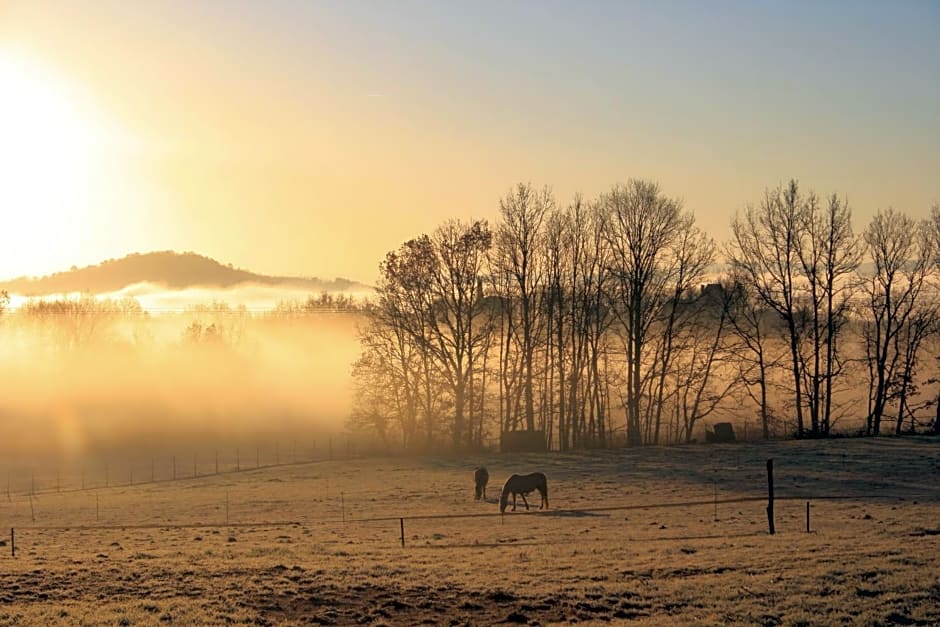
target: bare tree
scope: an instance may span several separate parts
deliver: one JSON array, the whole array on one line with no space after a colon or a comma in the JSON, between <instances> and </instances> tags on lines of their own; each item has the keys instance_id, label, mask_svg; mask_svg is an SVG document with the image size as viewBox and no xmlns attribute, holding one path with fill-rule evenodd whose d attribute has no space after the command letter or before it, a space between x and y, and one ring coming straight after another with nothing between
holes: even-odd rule
<instances>
[{"instance_id":1,"label":"bare tree","mask_svg":"<svg viewBox=\"0 0 940 627\"><path fill-rule=\"evenodd\" d=\"M670 290L678 273L679 263L675 247L692 224L690 217L682 209L680 201L665 197L656 183L632 179L625 185L617 185L600 199L610 225L606 235L611 255L611 271L618 305L615 309L623 336L628 376L625 399L627 416L627 438L629 445L643 444L643 434L641 427L644 387L649 382L650 368L649 342L652 324L658 319L672 294Z\"/></svg>"},{"instance_id":2,"label":"bare tree","mask_svg":"<svg viewBox=\"0 0 940 627\"><path fill-rule=\"evenodd\" d=\"M734 334L738 341L736 348L738 367L738 374L746 394L758 405L763 439L769 439L771 435L770 425L773 414L769 399L770 371L780 364L782 355L774 351L772 340L774 336L773 321L768 318L777 316L757 297L752 286L745 280L732 274L725 286L725 292L729 300L728 307L728 316Z\"/></svg>"},{"instance_id":3,"label":"bare tree","mask_svg":"<svg viewBox=\"0 0 940 627\"><path fill-rule=\"evenodd\" d=\"M869 369L869 410L867 420L867 433L878 436L888 402L896 397L898 378L908 347L904 333L916 312L918 304L925 290L932 263L932 252L926 223L919 224L905 214L889 209L877 214L868 226L863 237L874 268L870 277L864 277L864 290L866 294L866 320L864 326L864 336Z\"/></svg>"},{"instance_id":4,"label":"bare tree","mask_svg":"<svg viewBox=\"0 0 940 627\"><path fill-rule=\"evenodd\" d=\"M686 442L691 442L696 425L715 411L724 402L730 398L734 392L743 382L733 366L738 357L729 336L731 307L735 304L733 293L720 284L709 284L695 296L684 300L680 305L682 309L694 312L682 326L676 329L676 354L674 370L676 383L676 406L682 418L681 435Z\"/></svg>"},{"instance_id":5,"label":"bare tree","mask_svg":"<svg viewBox=\"0 0 940 627\"><path fill-rule=\"evenodd\" d=\"M838 343L848 318L849 303L855 283L851 280L860 263L861 251L852 230L850 209L847 202L835 195L829 196L826 208L821 207L815 195L810 192L803 206L799 236L795 238L802 274L805 297L800 299L806 339L801 351L807 405L810 413L810 428L813 435L829 434L832 418L833 383L843 371Z\"/></svg>"},{"instance_id":6,"label":"bare tree","mask_svg":"<svg viewBox=\"0 0 940 627\"><path fill-rule=\"evenodd\" d=\"M659 334L653 369L658 372L652 384L652 394L655 398L648 409L645 429L647 441L659 444L663 410L666 398L666 383L677 352L676 339L686 328L695 324L697 318L707 316L707 310L687 306L687 300L698 285L704 280L705 272L714 259L715 242L694 226L692 216L687 214L682 219L674 249L674 269L671 276L671 283L665 286L669 291L657 324ZM688 377L693 378L698 376L697 367L710 368L711 359L706 363L693 359L687 362ZM719 341L726 320L723 314L719 326ZM706 382L709 376L704 373Z\"/></svg>"},{"instance_id":7,"label":"bare tree","mask_svg":"<svg viewBox=\"0 0 940 627\"><path fill-rule=\"evenodd\" d=\"M535 430L534 379L534 366L536 326L540 321L540 300L544 291L543 262L538 257L541 251L543 232L543 224L546 214L554 208L555 202L550 189L535 190L530 184L519 184L500 200L501 221L495 233L495 260L499 271L512 279L511 292L507 295L509 307L518 306L519 310L515 317L519 324L514 328L521 333L521 347L523 366L522 380L525 424L527 430Z\"/></svg>"},{"instance_id":8,"label":"bare tree","mask_svg":"<svg viewBox=\"0 0 940 627\"><path fill-rule=\"evenodd\" d=\"M732 241L728 251L733 271L750 285L761 302L777 314L786 327L790 356L790 366L793 382L794 405L797 417L797 436L802 437L805 432L804 413L804 396L800 352L802 331L798 318L798 284L800 274L799 241L805 202L800 194L797 182L792 179L786 187L767 191L759 207L749 206L743 215L736 215L732 221Z\"/></svg>"}]
</instances>

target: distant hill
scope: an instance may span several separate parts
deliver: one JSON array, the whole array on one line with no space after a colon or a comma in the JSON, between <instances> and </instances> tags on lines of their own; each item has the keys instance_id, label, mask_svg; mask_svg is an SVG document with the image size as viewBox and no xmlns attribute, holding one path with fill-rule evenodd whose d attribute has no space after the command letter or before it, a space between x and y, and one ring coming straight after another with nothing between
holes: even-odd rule
<instances>
[{"instance_id":1,"label":"distant hill","mask_svg":"<svg viewBox=\"0 0 940 627\"><path fill-rule=\"evenodd\" d=\"M326 292L367 289L365 285L344 278L326 279L263 275L221 264L216 260L190 252L182 253L164 251L140 254L135 253L119 259L108 260L96 265L73 269L38 278L24 277L0 282L0 290L27 296L37 296L60 293L80 292L97 294L117 291L138 283L146 282L164 286L170 289L182 289L194 287L216 287L223 288L246 284L293 287Z\"/></svg>"}]
</instances>

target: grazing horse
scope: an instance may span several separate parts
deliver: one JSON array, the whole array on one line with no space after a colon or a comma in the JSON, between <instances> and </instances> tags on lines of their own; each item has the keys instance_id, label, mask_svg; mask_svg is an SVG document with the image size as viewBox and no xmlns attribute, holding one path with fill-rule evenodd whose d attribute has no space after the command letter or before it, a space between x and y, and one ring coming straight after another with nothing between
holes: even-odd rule
<instances>
[{"instance_id":1,"label":"grazing horse","mask_svg":"<svg viewBox=\"0 0 940 627\"><path fill-rule=\"evenodd\" d=\"M507 479L502 488L499 504L500 512L503 513L507 506L509 494L512 494L513 500L513 505L512 510L515 511L516 507L516 494L521 496L527 510L529 509L525 495L530 493L535 490L538 490L541 496L541 503L539 509L549 508L547 481L546 476L540 472L533 473L524 475L514 474Z\"/></svg>"},{"instance_id":2,"label":"grazing horse","mask_svg":"<svg viewBox=\"0 0 940 627\"><path fill-rule=\"evenodd\" d=\"M474 472L475 494L475 500L486 499L485 489L489 479L489 473L485 467L477 467Z\"/></svg>"}]
</instances>

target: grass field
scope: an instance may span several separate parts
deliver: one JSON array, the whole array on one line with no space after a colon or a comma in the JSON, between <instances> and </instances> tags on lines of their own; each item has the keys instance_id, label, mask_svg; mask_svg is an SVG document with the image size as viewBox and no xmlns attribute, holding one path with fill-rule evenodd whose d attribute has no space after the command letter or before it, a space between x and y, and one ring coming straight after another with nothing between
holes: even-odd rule
<instances>
[{"instance_id":1,"label":"grass field","mask_svg":"<svg viewBox=\"0 0 940 627\"><path fill-rule=\"evenodd\" d=\"M171 482L27 497L20 494L0 501L0 525L15 529L16 557L11 557L9 536L0 549L0 624L466 624L636 621L641 624L764 624L769 625L940 624L940 440L887 438L655 448L584 453L453 458L382 458L296 464ZM498 486L509 473L542 470L549 478L551 509L497 515ZM765 461L775 459L776 535L767 534ZM472 469L484 463L491 473L487 502L473 501ZM805 532L806 500L811 502L811 533ZM405 547L401 546L399 517L404 517Z\"/></svg>"}]
</instances>

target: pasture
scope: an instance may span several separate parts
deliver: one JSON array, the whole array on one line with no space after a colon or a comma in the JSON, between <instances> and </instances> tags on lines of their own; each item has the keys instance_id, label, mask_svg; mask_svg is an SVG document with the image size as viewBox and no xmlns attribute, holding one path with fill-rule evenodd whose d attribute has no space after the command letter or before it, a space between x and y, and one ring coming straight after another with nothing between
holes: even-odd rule
<instances>
[{"instance_id":1,"label":"pasture","mask_svg":"<svg viewBox=\"0 0 940 627\"><path fill-rule=\"evenodd\" d=\"M360 459L297 464L167 482L27 497L21 494L0 501L0 521L6 534L15 528L16 557L11 557L9 536L0 547L0 624L152 625L183 624L528 624L579 623L824 625L843 624L940 624L940 441L936 438L872 439L682 446L566 454ZM539 470L547 475L552 508L539 512L537 492L532 510L497 515L500 483L512 473ZM766 459L775 459L776 535L766 531ZM485 464L490 475L486 502L474 500L473 468ZM806 500L811 503L811 532L805 529ZM404 548L399 518L404 518Z\"/></svg>"}]
</instances>

